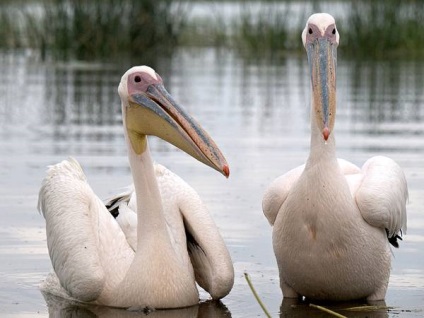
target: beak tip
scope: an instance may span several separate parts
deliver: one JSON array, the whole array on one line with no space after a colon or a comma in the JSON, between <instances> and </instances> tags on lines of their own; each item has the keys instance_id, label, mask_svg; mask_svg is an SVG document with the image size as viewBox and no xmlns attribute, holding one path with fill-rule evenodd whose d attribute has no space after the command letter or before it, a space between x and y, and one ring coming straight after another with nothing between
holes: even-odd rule
<instances>
[{"instance_id":1,"label":"beak tip","mask_svg":"<svg viewBox=\"0 0 424 318\"><path fill-rule=\"evenodd\" d=\"M325 127L322 132L324 140L327 141L329 137L330 133L329 128L327 127Z\"/></svg>"},{"instance_id":2,"label":"beak tip","mask_svg":"<svg viewBox=\"0 0 424 318\"><path fill-rule=\"evenodd\" d=\"M225 165L224 165L222 170L225 177L228 178L230 174L229 166L227 164Z\"/></svg>"}]
</instances>

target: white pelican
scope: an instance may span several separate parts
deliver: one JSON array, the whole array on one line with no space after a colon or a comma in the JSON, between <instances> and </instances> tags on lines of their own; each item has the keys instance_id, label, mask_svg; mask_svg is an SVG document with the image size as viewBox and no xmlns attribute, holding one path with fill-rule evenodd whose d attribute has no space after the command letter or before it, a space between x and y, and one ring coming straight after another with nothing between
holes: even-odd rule
<instances>
[{"instance_id":1,"label":"white pelican","mask_svg":"<svg viewBox=\"0 0 424 318\"><path fill-rule=\"evenodd\" d=\"M123 123L135 191L139 199L136 204L138 220L134 250L130 245L120 227L99 198L93 193L79 164L73 159L66 160L49 168L39 193L39 209L45 217L48 248L55 275L47 280L46 285L53 285L51 281L59 281L66 295L76 300L115 307L160 308L178 308L198 304L199 298L196 282L216 299L226 296L233 286L234 272L230 256L214 222L195 191L177 176L165 168L152 162L147 141L147 135L155 135L175 145L197 159L228 177L229 169L225 159L215 143L193 118L177 105L165 89L161 78L154 70L146 66L132 68L123 75L118 89L122 104ZM54 291L53 286L46 286L47 290Z\"/></svg>"},{"instance_id":2,"label":"white pelican","mask_svg":"<svg viewBox=\"0 0 424 318\"><path fill-rule=\"evenodd\" d=\"M303 43L307 53L310 70L312 92L311 105L311 142L309 158L305 164L290 171L275 180L265 192L263 200L263 211L273 228L273 246L279 268L280 284L284 297L291 298L302 296L309 298L329 300L348 300L364 298L371 300L384 300L390 275L391 253L389 242L398 247L397 240L406 228L406 204L408 193L405 177L399 166L392 160L386 157L380 156L370 158L361 169L349 162L336 157L334 128L336 109L336 50L339 43L339 37L334 18L328 14L313 14L308 20L302 34Z\"/></svg>"}]
</instances>

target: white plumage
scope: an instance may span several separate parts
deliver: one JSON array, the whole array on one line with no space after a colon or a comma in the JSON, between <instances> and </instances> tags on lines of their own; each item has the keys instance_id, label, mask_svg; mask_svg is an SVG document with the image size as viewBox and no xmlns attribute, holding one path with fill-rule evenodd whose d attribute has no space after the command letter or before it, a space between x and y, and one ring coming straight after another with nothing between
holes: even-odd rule
<instances>
[{"instance_id":1,"label":"white plumage","mask_svg":"<svg viewBox=\"0 0 424 318\"><path fill-rule=\"evenodd\" d=\"M161 78L148 66L130 68L122 77L119 89L122 105L123 121L136 197L128 192L113 198L115 213L119 210L118 223L102 202L92 191L78 162L72 158L50 167L42 184L39 196L39 208L46 220L47 244L54 272L46 281L45 291L72 298L80 301L116 307L128 307L177 308L197 304L199 296L195 281L216 299L224 297L233 288L234 272L230 256L214 222L196 192L180 178L162 166L152 163L146 135L155 135L176 145L197 159L228 176L229 170L225 159L213 141L197 122L181 109L163 87Z\"/></svg>"},{"instance_id":2,"label":"white plumage","mask_svg":"<svg viewBox=\"0 0 424 318\"><path fill-rule=\"evenodd\" d=\"M263 211L273 228L273 246L279 268L281 288L284 296L290 298L304 296L311 298L334 300L346 300L364 298L371 300L383 300L385 296L390 274L391 253L388 240L396 247L402 231L406 232L406 203L408 196L406 179L400 167L391 159L381 156L373 157L366 162L361 169L348 161L336 158L335 138L333 132L336 108L335 89L336 49L340 38L333 18L327 14L315 14L309 18L302 36L310 64L312 91L311 120L311 143L310 154L306 164L290 171L275 180L266 191L263 200Z\"/></svg>"}]
</instances>

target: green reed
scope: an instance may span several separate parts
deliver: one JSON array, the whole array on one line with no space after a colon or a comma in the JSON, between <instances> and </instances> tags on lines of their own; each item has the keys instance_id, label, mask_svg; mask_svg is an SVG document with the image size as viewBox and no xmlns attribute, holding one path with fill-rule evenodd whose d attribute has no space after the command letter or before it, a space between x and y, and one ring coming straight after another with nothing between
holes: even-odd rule
<instances>
[{"instance_id":1,"label":"green reed","mask_svg":"<svg viewBox=\"0 0 424 318\"><path fill-rule=\"evenodd\" d=\"M419 57L424 55L424 33L422 29L424 18L424 6L421 1L413 0L346 0L348 11L346 18L335 17L341 34L341 45L339 49L345 56L373 58L387 58L403 56L410 57ZM282 2L274 1L263 1L263 8L254 11L247 5L243 6L240 19L233 24L235 31L235 40L231 41L236 48L248 54L259 55L294 53L302 52L302 44L299 36L310 13L322 11L319 3L310 1L313 8L306 6L303 15L298 17L295 22L288 23L288 18L293 15L290 5L294 2L289 0L285 6L278 6ZM270 3L275 5L270 7Z\"/></svg>"},{"instance_id":2,"label":"green reed","mask_svg":"<svg viewBox=\"0 0 424 318\"><path fill-rule=\"evenodd\" d=\"M284 6L281 1L270 0L266 0L259 3L255 1L234 1L235 7L240 6L232 20L225 20L224 14L220 12L219 2L215 3L210 3L210 11L214 13L211 18L204 20L192 20L183 33L183 44L186 46L213 46L219 48L224 48L233 50L244 57L271 56L280 56L290 52L297 51L301 48L300 36L297 31L299 28L289 24L289 15L292 14L291 5L292 0L288 0ZM306 15L296 19L304 26Z\"/></svg>"},{"instance_id":3,"label":"green reed","mask_svg":"<svg viewBox=\"0 0 424 318\"><path fill-rule=\"evenodd\" d=\"M40 50L42 56L49 54L56 58L65 59L71 58L89 60L101 58L111 58L124 55L133 56L157 50L165 51L178 45L180 34L185 24L186 7L169 0L53 0L42 0L29 5L18 8L8 3L1 6L0 15L0 47L7 48L15 48L26 47Z\"/></svg>"},{"instance_id":4,"label":"green reed","mask_svg":"<svg viewBox=\"0 0 424 318\"><path fill-rule=\"evenodd\" d=\"M26 37L25 31L23 27L23 17L17 9L8 5L7 5L0 9L0 48L20 48L26 46L25 35Z\"/></svg>"},{"instance_id":5,"label":"green reed","mask_svg":"<svg viewBox=\"0 0 424 318\"><path fill-rule=\"evenodd\" d=\"M352 0L350 6L350 13L346 21L343 22L342 35L343 46L346 53L355 56L362 56L372 58L381 58L403 56L411 57L424 55L424 33L422 29L424 18L424 6L421 1L409 0L375 0L371 1L365 0Z\"/></svg>"},{"instance_id":6,"label":"green reed","mask_svg":"<svg viewBox=\"0 0 424 318\"><path fill-rule=\"evenodd\" d=\"M55 52L71 52L77 59L90 59L102 57L114 57L125 54L133 56L157 49L165 50L178 44L179 33L185 21L183 12L177 8L172 13L172 0L146 0L142 1L132 0L73 0L69 1L55 0L50 0L51 5L45 5L46 19L46 29L53 28L47 43ZM52 27L48 21L54 21Z\"/></svg>"},{"instance_id":7,"label":"green reed","mask_svg":"<svg viewBox=\"0 0 424 318\"><path fill-rule=\"evenodd\" d=\"M285 5L276 0L237 2L241 9L231 21L225 21L218 1L210 3L213 16L206 21L201 19L188 20L188 11L193 4L189 1L153 0L35 0L17 6L14 1L4 1L0 6L0 48L29 48L39 50L41 57L51 56L57 59L78 59L87 60L129 57L154 56L172 52L177 47L210 46L231 49L244 56L279 56L302 52L300 33L308 16L314 11L321 11L320 5L311 1L312 7L306 2L298 0L286 0ZM400 56L419 57L424 56L424 33L421 28L424 18L424 5L418 0L346 0L348 11L344 18L336 17L341 37L340 51L345 55L375 58L396 57ZM292 3L303 4L305 8L300 16L293 18Z\"/></svg>"},{"instance_id":8,"label":"green reed","mask_svg":"<svg viewBox=\"0 0 424 318\"><path fill-rule=\"evenodd\" d=\"M237 50L244 54L253 55L259 55L265 52L276 54L286 51L289 44L289 27L287 21L289 10L285 10L279 9L276 2L271 2L267 1L265 7L259 9L259 11L253 7L248 5L244 5L241 11L240 18L232 24L235 31L234 36L234 44Z\"/></svg>"}]
</instances>

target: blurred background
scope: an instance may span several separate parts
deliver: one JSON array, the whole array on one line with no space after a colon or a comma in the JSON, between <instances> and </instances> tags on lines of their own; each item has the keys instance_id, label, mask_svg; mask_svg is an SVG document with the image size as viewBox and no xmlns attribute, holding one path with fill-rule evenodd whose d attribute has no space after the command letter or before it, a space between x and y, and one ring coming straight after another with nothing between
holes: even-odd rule
<instances>
[{"instance_id":1,"label":"blurred background","mask_svg":"<svg viewBox=\"0 0 424 318\"><path fill-rule=\"evenodd\" d=\"M123 1L113 0L76 0L72 1L54 0L9 1L3 0L1 4L0 27L0 48L7 50L29 50L41 60L110 60L133 58L151 59L151 65L157 55L172 55L176 48L211 47L232 50L242 57L253 56L269 56L278 57L301 53L302 49L298 31L302 28L311 12L330 11L336 17L338 28L343 32L341 51L351 57L383 58L405 56L410 58L423 56L424 34L420 30L424 16L421 0L389 0L385 1L347 0L314 1L298 0L274 1L217 1L127 0Z\"/></svg>"},{"instance_id":2,"label":"blurred background","mask_svg":"<svg viewBox=\"0 0 424 318\"><path fill-rule=\"evenodd\" d=\"M393 269L386 301L388 308L365 313L352 312L336 307L349 317L418 317L423 315L424 293L424 194L424 3L418 0L236 1L106 0L0 0L0 317L116 316L123 313L107 313L63 303L56 299L44 299L37 287L51 269L46 243L44 219L36 212L38 191L47 166L72 156L81 163L94 190L103 199L132 182L123 135L117 86L123 73L133 65L149 64L162 76L167 89L211 134L230 162L231 176L228 180L162 141L152 138L150 142L153 158L179 175L197 190L213 216L229 248L237 272L234 290L217 305L202 306L190 316L197 317L254 317L263 315L246 284L243 273L247 271L273 317L321 317L320 313L306 306L282 304L276 264L272 250L271 229L262 213L261 202L264 189L276 177L305 162L309 149L309 123L310 83L306 56L300 36L308 17L314 12L328 12L335 17L340 35L337 76L338 111L335 130L338 156L361 166L371 155L385 155L395 159L405 171L409 186L408 231L399 250L394 251ZM185 313L167 313L165 317L185 317Z\"/></svg>"}]
</instances>

